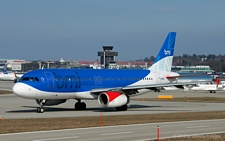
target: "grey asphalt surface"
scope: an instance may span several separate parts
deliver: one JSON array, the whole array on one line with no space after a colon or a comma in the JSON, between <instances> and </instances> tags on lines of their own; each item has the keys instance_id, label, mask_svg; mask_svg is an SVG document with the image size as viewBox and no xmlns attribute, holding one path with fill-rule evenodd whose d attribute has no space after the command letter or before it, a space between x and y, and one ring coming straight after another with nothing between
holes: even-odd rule
<instances>
[{"instance_id":1,"label":"grey asphalt surface","mask_svg":"<svg viewBox=\"0 0 225 141\"><path fill-rule=\"evenodd\" d=\"M12 81L0 81L0 90L5 90L12 91L12 86L13 88L14 82Z\"/></svg>"},{"instance_id":2,"label":"grey asphalt surface","mask_svg":"<svg viewBox=\"0 0 225 141\"><path fill-rule=\"evenodd\" d=\"M192 121L178 122L158 123L134 125L116 126L88 128L71 129L50 131L27 132L23 133L0 134L0 140L9 141L48 141L63 140L67 141L74 140L111 140L131 140L131 141L156 139L157 135L157 126L159 125L161 133L161 138L181 137L179 136L192 137L206 134L223 133L225 130L225 119L220 120ZM38 106L34 100L20 98L13 94L8 94L6 95L0 95L0 117L4 117L6 119L29 118L43 118L66 117L91 116L98 116L102 113L103 116L110 115L121 115L144 114L167 113L174 113L182 111L185 112L217 111L225 110L225 103L208 103L200 102L202 103L192 102L163 102L141 101L137 101L131 100L128 110L124 112L118 112L111 108L104 108L99 106L96 100L83 101L87 103L87 110L83 111L75 111L73 107L74 107L75 100L70 100L63 104L45 108L45 113L36 113L36 109ZM158 95L173 95L173 97L218 97L225 98L225 92L221 91L214 94L207 92L199 92L195 93L192 91L185 92L181 90L174 91L151 92L147 94L136 97L141 99L148 98L157 98ZM0 82L0 89L12 90L13 82ZM218 138L220 135L209 135L213 138Z\"/></svg>"},{"instance_id":3,"label":"grey asphalt surface","mask_svg":"<svg viewBox=\"0 0 225 141\"><path fill-rule=\"evenodd\" d=\"M207 120L195 121L173 122L156 123L146 124L135 124L131 125L113 126L107 126L87 128L68 129L62 130L43 131L33 132L16 133L8 134L0 134L0 140L9 141L54 141L59 140L70 141L74 140L85 141L89 140L94 141L106 141L104 140L111 141L119 140L128 141L142 141L146 140L147 141L157 139L157 125L160 129L160 139L164 138L187 137L194 137L202 135L213 134L215 135L208 135L208 138L214 138L221 139L221 135L216 135L216 133L225 133L225 119L221 120ZM203 135L202 137L203 141L204 139Z\"/></svg>"},{"instance_id":4,"label":"grey asphalt surface","mask_svg":"<svg viewBox=\"0 0 225 141\"><path fill-rule=\"evenodd\" d=\"M207 103L185 102L163 102L143 101L137 101L131 100L127 111L123 112L118 112L113 108L106 108L99 106L97 100L92 100L84 101L87 105L87 109L84 111L75 111L73 107L74 107L75 100L70 100L65 103L55 106L45 107L45 113L36 113L36 109L38 106L34 100L23 99L18 97L13 94L5 95L0 96L0 117L4 117L5 119L26 118L42 118L65 117L70 117L93 116L99 116L101 112L103 116L110 115L125 115L144 114L167 113L177 113L181 110L184 112L191 112L214 111L218 111L225 110L225 103Z\"/></svg>"},{"instance_id":5,"label":"grey asphalt surface","mask_svg":"<svg viewBox=\"0 0 225 141\"><path fill-rule=\"evenodd\" d=\"M214 111L218 111L225 110L225 103L208 103L200 102L202 103L194 102L164 102L142 101L137 101L131 100L128 106L128 110L124 112L119 112L112 108L106 108L102 107L98 104L97 100L83 100L87 105L87 110L83 111L74 111L74 105L77 100L69 100L65 103L55 106L45 107L45 113L36 113L36 109L38 106L34 100L20 98L13 94L9 94L5 95L0 95L0 117L4 117L5 119L32 118L45 118L62 117L66 117L99 116L101 112L103 116L110 115L125 115L144 114L167 113L173 113L180 112L181 109L184 112L191 112ZM174 91L163 91L159 93L157 92L151 92L147 94L136 97L134 98L142 98L140 99L149 98L157 98L158 95L173 95L173 97L203 97L208 96L225 98L225 92L222 91L215 94L212 94L208 92L202 92L194 93L193 91L185 92L181 90ZM8 88L12 87L13 82L0 82L1 87ZM4 83L4 85L1 84Z\"/></svg>"}]
</instances>

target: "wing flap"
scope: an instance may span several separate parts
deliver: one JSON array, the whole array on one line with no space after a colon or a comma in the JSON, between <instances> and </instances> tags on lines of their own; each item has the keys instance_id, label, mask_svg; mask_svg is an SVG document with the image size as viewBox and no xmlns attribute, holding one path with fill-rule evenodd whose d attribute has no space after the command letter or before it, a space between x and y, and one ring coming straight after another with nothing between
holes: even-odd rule
<instances>
[{"instance_id":1,"label":"wing flap","mask_svg":"<svg viewBox=\"0 0 225 141\"><path fill-rule=\"evenodd\" d=\"M110 88L95 88L90 91L93 93L99 93L109 91L121 91L122 87L114 87Z\"/></svg>"}]
</instances>

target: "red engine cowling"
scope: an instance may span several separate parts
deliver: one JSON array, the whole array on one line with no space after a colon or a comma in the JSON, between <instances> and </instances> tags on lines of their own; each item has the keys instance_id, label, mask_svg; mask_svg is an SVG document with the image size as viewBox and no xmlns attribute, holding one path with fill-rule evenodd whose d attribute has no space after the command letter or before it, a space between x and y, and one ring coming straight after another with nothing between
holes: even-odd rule
<instances>
[{"instance_id":1,"label":"red engine cowling","mask_svg":"<svg viewBox=\"0 0 225 141\"><path fill-rule=\"evenodd\" d=\"M108 91L110 92L105 92L101 93L98 97L98 102L101 106L106 107L119 107L129 103L129 98L124 94L118 93L120 92Z\"/></svg>"},{"instance_id":2,"label":"red engine cowling","mask_svg":"<svg viewBox=\"0 0 225 141\"><path fill-rule=\"evenodd\" d=\"M51 106L58 105L62 103L64 103L68 100L64 99L49 99L45 101L44 106ZM36 101L38 105L40 105L40 101L38 98Z\"/></svg>"}]
</instances>

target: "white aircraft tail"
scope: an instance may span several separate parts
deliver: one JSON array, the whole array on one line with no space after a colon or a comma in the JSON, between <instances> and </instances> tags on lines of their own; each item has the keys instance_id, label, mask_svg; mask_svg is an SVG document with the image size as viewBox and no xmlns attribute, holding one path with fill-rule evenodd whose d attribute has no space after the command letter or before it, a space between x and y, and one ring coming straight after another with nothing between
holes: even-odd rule
<instances>
[{"instance_id":1,"label":"white aircraft tail","mask_svg":"<svg viewBox=\"0 0 225 141\"><path fill-rule=\"evenodd\" d=\"M173 57L175 44L176 34L176 32L170 32L167 37L156 58L153 65L149 68L150 70L165 71L171 71Z\"/></svg>"}]
</instances>

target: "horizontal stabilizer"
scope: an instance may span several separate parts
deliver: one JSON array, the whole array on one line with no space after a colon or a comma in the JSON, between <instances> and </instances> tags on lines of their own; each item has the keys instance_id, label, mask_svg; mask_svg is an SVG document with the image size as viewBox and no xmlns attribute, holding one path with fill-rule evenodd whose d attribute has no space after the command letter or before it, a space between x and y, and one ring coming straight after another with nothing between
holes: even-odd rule
<instances>
[{"instance_id":1,"label":"horizontal stabilizer","mask_svg":"<svg viewBox=\"0 0 225 141\"><path fill-rule=\"evenodd\" d=\"M202 74L192 74L184 75L170 76L166 76L167 79L171 79L180 78L190 77L199 76L208 75L204 73L200 73Z\"/></svg>"}]
</instances>

